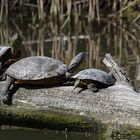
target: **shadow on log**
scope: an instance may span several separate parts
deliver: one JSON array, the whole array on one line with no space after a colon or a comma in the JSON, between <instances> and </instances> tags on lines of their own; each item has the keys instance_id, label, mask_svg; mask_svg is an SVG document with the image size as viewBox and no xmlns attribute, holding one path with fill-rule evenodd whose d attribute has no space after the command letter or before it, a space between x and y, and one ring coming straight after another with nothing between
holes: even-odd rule
<instances>
[{"instance_id":1,"label":"shadow on log","mask_svg":"<svg viewBox=\"0 0 140 140\"><path fill-rule=\"evenodd\" d=\"M44 88L36 89L30 88L30 89L23 87L19 88L16 93L13 97L13 105L9 106L5 105L1 103L0 110L0 121L1 125L7 124L14 125L24 126L38 128L46 128L58 130L77 131L84 131L103 134L111 136L116 136L117 134L122 135L131 135L140 136L140 94L134 91L132 87L125 81L117 81L115 85L105 89L101 89L98 93L93 93L88 90L84 90L79 94L76 93L80 90L78 88L72 92L73 86L65 86L49 88ZM0 82L0 89L3 86L4 82Z\"/></svg>"}]
</instances>

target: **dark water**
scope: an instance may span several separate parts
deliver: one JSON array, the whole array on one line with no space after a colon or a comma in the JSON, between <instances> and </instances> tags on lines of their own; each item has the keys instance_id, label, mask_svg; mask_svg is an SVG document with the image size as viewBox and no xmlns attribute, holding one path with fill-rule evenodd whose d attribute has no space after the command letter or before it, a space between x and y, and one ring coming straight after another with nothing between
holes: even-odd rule
<instances>
[{"instance_id":1,"label":"dark water","mask_svg":"<svg viewBox=\"0 0 140 140\"><path fill-rule=\"evenodd\" d=\"M44 130L45 131L34 130L15 129L11 129L9 130L0 130L0 139L3 140L20 140L18 139L23 140L78 140L76 139L81 140L96 140L98 137L98 140L103 140L105 139L101 136L94 136L89 134L83 133L84 134L78 133L72 133L68 132L70 133L52 131Z\"/></svg>"},{"instance_id":2,"label":"dark water","mask_svg":"<svg viewBox=\"0 0 140 140\"><path fill-rule=\"evenodd\" d=\"M9 129L5 130L0 130L0 140L138 140L137 138L133 137L123 138L125 137L121 138L122 137L116 138L118 137L112 138L110 137L93 134L84 133L80 133L64 132L53 131L43 130L38 130L16 129Z\"/></svg>"}]
</instances>

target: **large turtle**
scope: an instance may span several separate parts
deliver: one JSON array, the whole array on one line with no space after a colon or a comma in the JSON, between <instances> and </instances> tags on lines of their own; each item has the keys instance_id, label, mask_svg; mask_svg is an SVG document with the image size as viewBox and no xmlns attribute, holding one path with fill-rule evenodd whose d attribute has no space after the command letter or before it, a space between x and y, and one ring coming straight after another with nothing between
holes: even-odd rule
<instances>
[{"instance_id":1,"label":"large turtle","mask_svg":"<svg viewBox=\"0 0 140 140\"><path fill-rule=\"evenodd\" d=\"M72 76L72 79L75 79L74 88L74 89L79 86L84 88L87 88L93 92L97 92L98 90L102 88L106 88L115 84L115 80L111 74L112 73L108 73L102 70L96 69L90 68L92 69L87 69L83 70L76 74L77 75Z\"/></svg>"},{"instance_id":2,"label":"large turtle","mask_svg":"<svg viewBox=\"0 0 140 140\"><path fill-rule=\"evenodd\" d=\"M10 103L12 99L11 94L11 90L13 89L14 85L15 82L25 84L42 84L49 85L62 83L67 81L71 75L83 60L84 54L85 53L81 52L73 58L69 66L58 60L48 57L43 56L39 56L29 57L22 59L15 63L10 66L5 73L6 73L6 83L3 90L2 97L4 103L9 104L11 104Z\"/></svg>"},{"instance_id":3,"label":"large turtle","mask_svg":"<svg viewBox=\"0 0 140 140\"><path fill-rule=\"evenodd\" d=\"M22 40L19 34L20 33L15 33L11 39L11 46L6 46L0 45L0 73L2 74L6 69L8 67L13 63L19 60L21 56L21 50Z\"/></svg>"}]
</instances>

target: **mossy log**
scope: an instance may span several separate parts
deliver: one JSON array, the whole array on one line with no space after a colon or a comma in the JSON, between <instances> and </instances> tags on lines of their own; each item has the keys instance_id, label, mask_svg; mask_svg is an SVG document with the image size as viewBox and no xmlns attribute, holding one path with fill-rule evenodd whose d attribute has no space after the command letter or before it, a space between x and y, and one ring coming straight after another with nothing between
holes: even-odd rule
<instances>
[{"instance_id":1,"label":"mossy log","mask_svg":"<svg viewBox=\"0 0 140 140\"><path fill-rule=\"evenodd\" d=\"M7 124L10 125L14 125L30 127L39 128L46 128L58 130L79 131L95 132L105 134L112 135L121 134L126 135L124 134L136 135L140 136L140 94L135 92L131 86L126 83L116 82L115 85L105 89L101 89L99 92L95 93L90 92L89 90L85 90L78 94L77 94L80 89L79 87L73 91L73 86L64 86L41 88L30 87L24 86L26 87L20 87L16 92L13 97L13 103L11 106L5 105L1 102L0 109L0 124L3 125ZM0 89L3 86L4 82L0 82Z\"/></svg>"}]
</instances>

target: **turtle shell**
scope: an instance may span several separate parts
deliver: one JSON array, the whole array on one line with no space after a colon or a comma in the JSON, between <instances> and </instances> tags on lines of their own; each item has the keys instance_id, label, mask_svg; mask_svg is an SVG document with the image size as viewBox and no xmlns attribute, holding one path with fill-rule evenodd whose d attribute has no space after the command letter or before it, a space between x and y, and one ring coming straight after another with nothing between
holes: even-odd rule
<instances>
[{"instance_id":1,"label":"turtle shell","mask_svg":"<svg viewBox=\"0 0 140 140\"><path fill-rule=\"evenodd\" d=\"M86 80L93 81L104 84L109 85L111 85L115 83L115 79L111 76L112 75L104 71L97 69L86 69L84 70L83 70L78 73L71 78L83 80Z\"/></svg>"},{"instance_id":2,"label":"turtle shell","mask_svg":"<svg viewBox=\"0 0 140 140\"><path fill-rule=\"evenodd\" d=\"M62 62L58 60L51 58L43 56L36 56L34 57L28 57L20 60L13 64L7 69L6 74L16 79L21 80L39 80L53 77L57 77L66 73L69 67Z\"/></svg>"}]
</instances>

